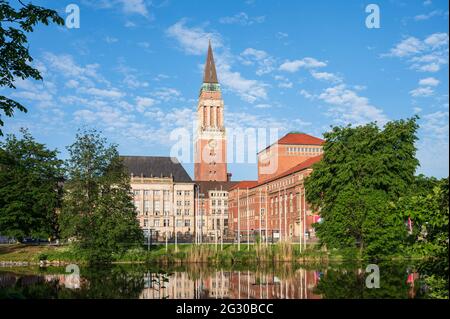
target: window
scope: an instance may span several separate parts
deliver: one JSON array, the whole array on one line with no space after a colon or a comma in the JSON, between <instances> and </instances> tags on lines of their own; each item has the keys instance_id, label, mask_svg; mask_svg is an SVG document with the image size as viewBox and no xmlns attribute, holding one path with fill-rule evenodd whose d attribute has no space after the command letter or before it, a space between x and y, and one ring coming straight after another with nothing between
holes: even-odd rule
<instances>
[{"instance_id":1,"label":"window","mask_svg":"<svg viewBox=\"0 0 450 319\"><path fill-rule=\"evenodd\" d=\"M185 209L184 213L185 211L185 215L189 215L190 213L190 209Z\"/></svg>"},{"instance_id":2,"label":"window","mask_svg":"<svg viewBox=\"0 0 450 319\"><path fill-rule=\"evenodd\" d=\"M145 196L149 196L150 195L150 191L148 190L144 190L144 194Z\"/></svg>"},{"instance_id":3,"label":"window","mask_svg":"<svg viewBox=\"0 0 450 319\"><path fill-rule=\"evenodd\" d=\"M212 206L215 206L216 204L216 200L212 200Z\"/></svg>"},{"instance_id":4,"label":"window","mask_svg":"<svg viewBox=\"0 0 450 319\"><path fill-rule=\"evenodd\" d=\"M190 196L190 191L186 191L184 192L185 196Z\"/></svg>"},{"instance_id":5,"label":"window","mask_svg":"<svg viewBox=\"0 0 450 319\"><path fill-rule=\"evenodd\" d=\"M176 224L177 227L182 227L183 225L183 220L179 219L177 219Z\"/></svg>"},{"instance_id":6,"label":"window","mask_svg":"<svg viewBox=\"0 0 450 319\"><path fill-rule=\"evenodd\" d=\"M180 190L177 191L177 196L181 196L182 195L182 191Z\"/></svg>"},{"instance_id":7,"label":"window","mask_svg":"<svg viewBox=\"0 0 450 319\"><path fill-rule=\"evenodd\" d=\"M136 196L140 195L140 190L135 190L134 189L133 194Z\"/></svg>"},{"instance_id":8,"label":"window","mask_svg":"<svg viewBox=\"0 0 450 319\"><path fill-rule=\"evenodd\" d=\"M190 220L185 220L185 222L184 226L186 227L190 227Z\"/></svg>"},{"instance_id":9,"label":"window","mask_svg":"<svg viewBox=\"0 0 450 319\"><path fill-rule=\"evenodd\" d=\"M160 191L159 190L155 190L154 193L155 196L159 196L160 195Z\"/></svg>"},{"instance_id":10,"label":"window","mask_svg":"<svg viewBox=\"0 0 450 319\"><path fill-rule=\"evenodd\" d=\"M181 206L182 205L182 201L181 200L177 200L176 202L177 206Z\"/></svg>"},{"instance_id":11,"label":"window","mask_svg":"<svg viewBox=\"0 0 450 319\"><path fill-rule=\"evenodd\" d=\"M159 227L160 225L160 221L161 220L157 219L155 220L154 221L154 227Z\"/></svg>"},{"instance_id":12,"label":"window","mask_svg":"<svg viewBox=\"0 0 450 319\"><path fill-rule=\"evenodd\" d=\"M170 227L170 220L168 219L164 219L164 227Z\"/></svg>"},{"instance_id":13,"label":"window","mask_svg":"<svg viewBox=\"0 0 450 319\"><path fill-rule=\"evenodd\" d=\"M148 212L150 209L150 202L148 200L144 200L144 212Z\"/></svg>"},{"instance_id":14,"label":"window","mask_svg":"<svg viewBox=\"0 0 450 319\"><path fill-rule=\"evenodd\" d=\"M148 226L147 221L145 218L143 226L146 227Z\"/></svg>"},{"instance_id":15,"label":"window","mask_svg":"<svg viewBox=\"0 0 450 319\"><path fill-rule=\"evenodd\" d=\"M190 205L190 201L185 201L185 206L189 206Z\"/></svg>"}]
</instances>

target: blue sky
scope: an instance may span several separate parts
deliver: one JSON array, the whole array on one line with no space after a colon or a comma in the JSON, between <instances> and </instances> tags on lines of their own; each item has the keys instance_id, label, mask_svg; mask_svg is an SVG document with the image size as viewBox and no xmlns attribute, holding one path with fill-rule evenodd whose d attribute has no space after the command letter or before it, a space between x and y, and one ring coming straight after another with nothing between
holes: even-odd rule
<instances>
[{"instance_id":1,"label":"blue sky","mask_svg":"<svg viewBox=\"0 0 450 319\"><path fill-rule=\"evenodd\" d=\"M80 29L51 26L38 28L29 38L34 63L42 72L45 81L18 81L15 92L3 90L7 95L20 101L30 109L27 114L17 113L13 119L6 118L5 133L17 133L20 127L27 127L38 140L60 150L63 158L68 155L64 147L72 143L77 129L83 126L99 129L113 142L118 143L121 154L168 156L174 141L169 140L170 132L181 127L191 130L200 86L208 39L212 41L225 104L225 121L228 128L279 128L280 136L289 131L301 131L320 137L331 125L360 124L375 121L382 124L386 121L420 115L418 154L421 166L418 172L439 177L448 176L449 162L448 46L448 2L433 0L409 1L265 1L261 0L237 1L113 0L37 1L33 3L56 9L65 18L65 7L72 2L79 6L81 22ZM255 179L257 174L255 163L229 165L234 180ZM367 29L365 7L370 3L379 4L381 28ZM192 164L186 163L186 167L192 176Z\"/></svg>"}]
</instances>

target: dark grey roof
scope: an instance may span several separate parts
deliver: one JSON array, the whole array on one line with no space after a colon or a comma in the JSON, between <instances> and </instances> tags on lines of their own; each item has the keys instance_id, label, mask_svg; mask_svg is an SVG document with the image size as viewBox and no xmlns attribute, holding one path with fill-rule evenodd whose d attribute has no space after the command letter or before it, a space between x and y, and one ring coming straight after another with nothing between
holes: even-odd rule
<instances>
[{"instance_id":1,"label":"dark grey roof","mask_svg":"<svg viewBox=\"0 0 450 319\"><path fill-rule=\"evenodd\" d=\"M152 177L173 177L175 182L192 182L192 180L182 165L178 161L175 157L141 156L120 156L125 166L129 173L135 176Z\"/></svg>"}]
</instances>

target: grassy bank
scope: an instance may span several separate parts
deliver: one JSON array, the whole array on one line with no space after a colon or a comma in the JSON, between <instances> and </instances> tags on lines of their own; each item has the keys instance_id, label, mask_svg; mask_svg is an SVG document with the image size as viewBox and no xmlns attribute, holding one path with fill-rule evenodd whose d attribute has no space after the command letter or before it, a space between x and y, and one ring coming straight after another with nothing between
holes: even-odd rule
<instances>
[{"instance_id":1,"label":"grassy bank","mask_svg":"<svg viewBox=\"0 0 450 319\"><path fill-rule=\"evenodd\" d=\"M354 260L361 260L357 250L325 251L312 244L301 250L298 244L281 243L270 245L241 245L240 250L236 244L224 244L222 248L213 244L193 245L159 245L149 250L145 247L129 249L123 254L113 255L113 263L146 263L167 264L202 263L225 266L236 265L249 265L261 263L280 262L320 262ZM84 263L88 260L85 253L77 249L73 245L55 246L42 246L16 244L12 245L0 245L0 263L22 263L35 264L44 263L53 264ZM411 256L391 256L387 259L398 259L411 258Z\"/></svg>"}]
</instances>

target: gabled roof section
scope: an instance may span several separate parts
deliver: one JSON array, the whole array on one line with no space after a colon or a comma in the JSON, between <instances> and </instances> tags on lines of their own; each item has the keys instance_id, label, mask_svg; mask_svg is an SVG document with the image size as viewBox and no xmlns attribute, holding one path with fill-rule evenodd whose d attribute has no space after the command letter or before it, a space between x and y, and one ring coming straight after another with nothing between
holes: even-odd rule
<instances>
[{"instance_id":1,"label":"gabled roof section","mask_svg":"<svg viewBox=\"0 0 450 319\"><path fill-rule=\"evenodd\" d=\"M276 144L287 145L315 145L319 146L324 144L325 140L303 133L288 133L276 142L268 146L259 152L257 153L260 153L265 150Z\"/></svg>"},{"instance_id":2,"label":"gabled roof section","mask_svg":"<svg viewBox=\"0 0 450 319\"><path fill-rule=\"evenodd\" d=\"M322 145L324 142L324 140L304 133L288 133L277 142L280 144L297 145Z\"/></svg>"},{"instance_id":3,"label":"gabled roof section","mask_svg":"<svg viewBox=\"0 0 450 319\"><path fill-rule=\"evenodd\" d=\"M175 182L192 182L192 180L184 168L175 157L142 156L120 156L127 171L134 176L138 177L142 176L147 178L156 177L160 177L173 178Z\"/></svg>"},{"instance_id":4,"label":"gabled roof section","mask_svg":"<svg viewBox=\"0 0 450 319\"><path fill-rule=\"evenodd\" d=\"M249 189L254 187L258 185L258 181L242 181L233 186L230 190L238 189L245 189L249 188Z\"/></svg>"},{"instance_id":5,"label":"gabled roof section","mask_svg":"<svg viewBox=\"0 0 450 319\"><path fill-rule=\"evenodd\" d=\"M274 177L264 181L261 184L269 183L270 182L287 176L292 174L309 168L314 164L320 161L323 157L323 155L320 155L312 157L285 171Z\"/></svg>"},{"instance_id":6,"label":"gabled roof section","mask_svg":"<svg viewBox=\"0 0 450 319\"><path fill-rule=\"evenodd\" d=\"M216 70L211 44L210 40L209 42L207 56L207 57L204 70L203 83L211 83L218 84L218 82Z\"/></svg>"}]
</instances>

